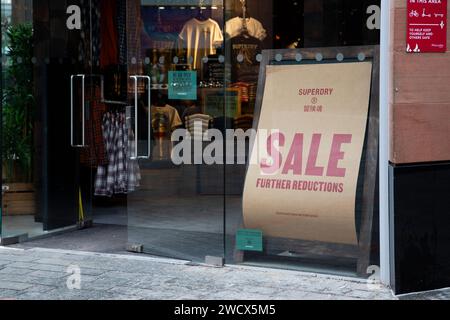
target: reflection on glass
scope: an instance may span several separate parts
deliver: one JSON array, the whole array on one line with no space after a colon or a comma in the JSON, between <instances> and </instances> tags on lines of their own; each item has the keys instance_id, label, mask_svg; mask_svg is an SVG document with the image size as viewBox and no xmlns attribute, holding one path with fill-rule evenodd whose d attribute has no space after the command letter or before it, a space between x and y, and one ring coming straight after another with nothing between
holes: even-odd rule
<instances>
[{"instance_id":1,"label":"reflection on glass","mask_svg":"<svg viewBox=\"0 0 450 320\"><path fill-rule=\"evenodd\" d=\"M32 26L30 2L16 3L9 1L2 1L1 15L2 41L2 78L3 86L2 109L2 197L2 234L4 238L20 236L28 233L37 234L42 233L42 224L37 222L38 211L36 202L34 154L35 150L34 127L35 123L36 103L34 92L34 80L29 76L33 74L33 30Z\"/></svg>"}]
</instances>

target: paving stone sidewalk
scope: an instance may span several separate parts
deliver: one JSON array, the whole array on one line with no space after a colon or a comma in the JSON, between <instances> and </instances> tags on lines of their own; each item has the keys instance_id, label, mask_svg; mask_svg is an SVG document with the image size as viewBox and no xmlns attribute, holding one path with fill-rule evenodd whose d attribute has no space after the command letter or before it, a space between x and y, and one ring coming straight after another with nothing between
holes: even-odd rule
<instances>
[{"instance_id":1,"label":"paving stone sidewalk","mask_svg":"<svg viewBox=\"0 0 450 320\"><path fill-rule=\"evenodd\" d=\"M379 286L370 286L366 282L355 279L311 274L289 271L237 266L221 268L193 265L182 261L162 259L144 256L104 254L33 248L25 250L0 247L0 299L39 300L166 300L285 300L394 299L389 289ZM81 273L81 289L69 289L68 285L77 287L76 276L78 269Z\"/></svg>"}]
</instances>

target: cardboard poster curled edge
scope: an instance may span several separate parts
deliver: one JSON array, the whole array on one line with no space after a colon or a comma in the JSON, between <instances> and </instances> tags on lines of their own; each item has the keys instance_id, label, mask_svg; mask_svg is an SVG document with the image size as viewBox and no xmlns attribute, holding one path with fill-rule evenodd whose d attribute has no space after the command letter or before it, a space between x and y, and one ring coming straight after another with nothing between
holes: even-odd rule
<instances>
[{"instance_id":1,"label":"cardboard poster curled edge","mask_svg":"<svg viewBox=\"0 0 450 320\"><path fill-rule=\"evenodd\" d=\"M262 230L265 236L271 237L343 244L357 245L357 238L355 220L355 205L358 179L366 131L371 89L372 62L357 62L302 65L267 66L265 87L258 127L257 139L252 148L245 184L243 202L244 224L246 228ZM270 140L271 154L269 154L268 137L273 134L284 141L274 139ZM277 151L281 154L281 162L277 165Z\"/></svg>"}]
</instances>

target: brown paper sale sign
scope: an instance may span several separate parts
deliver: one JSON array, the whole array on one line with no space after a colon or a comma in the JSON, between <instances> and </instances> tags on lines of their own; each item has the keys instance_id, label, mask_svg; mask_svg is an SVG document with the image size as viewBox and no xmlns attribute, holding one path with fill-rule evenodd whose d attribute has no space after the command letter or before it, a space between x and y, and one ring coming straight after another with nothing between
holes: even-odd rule
<instances>
[{"instance_id":1,"label":"brown paper sale sign","mask_svg":"<svg viewBox=\"0 0 450 320\"><path fill-rule=\"evenodd\" d=\"M243 203L244 223L246 228L262 230L265 236L292 239L356 245L355 207L358 179L367 125L371 86L372 62L352 62L308 65L267 66L264 93L261 109L256 142L252 146L251 159L246 178Z\"/></svg>"}]
</instances>

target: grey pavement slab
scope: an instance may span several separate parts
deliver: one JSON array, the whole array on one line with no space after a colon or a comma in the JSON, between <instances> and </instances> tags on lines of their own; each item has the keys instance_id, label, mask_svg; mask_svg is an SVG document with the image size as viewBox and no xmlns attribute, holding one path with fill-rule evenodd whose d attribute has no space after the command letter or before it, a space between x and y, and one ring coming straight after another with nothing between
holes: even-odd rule
<instances>
[{"instance_id":1,"label":"grey pavement slab","mask_svg":"<svg viewBox=\"0 0 450 320\"><path fill-rule=\"evenodd\" d=\"M32 284L27 283L23 283L11 281L0 281L0 290L4 289L9 290L21 291L29 288L32 287Z\"/></svg>"},{"instance_id":2,"label":"grey pavement slab","mask_svg":"<svg viewBox=\"0 0 450 320\"><path fill-rule=\"evenodd\" d=\"M366 281L358 279L305 273L301 272L239 266L228 266L221 268L190 264L186 261L163 259L142 255L107 254L39 248L13 249L0 247L0 264L0 299L47 300L163 300L167 299L184 300L306 300L314 300L395 299L388 288L378 285L370 285Z\"/></svg>"},{"instance_id":3,"label":"grey pavement slab","mask_svg":"<svg viewBox=\"0 0 450 320\"><path fill-rule=\"evenodd\" d=\"M438 290L437 290L419 293L398 296L400 300L450 300L450 288L446 288Z\"/></svg>"}]
</instances>

